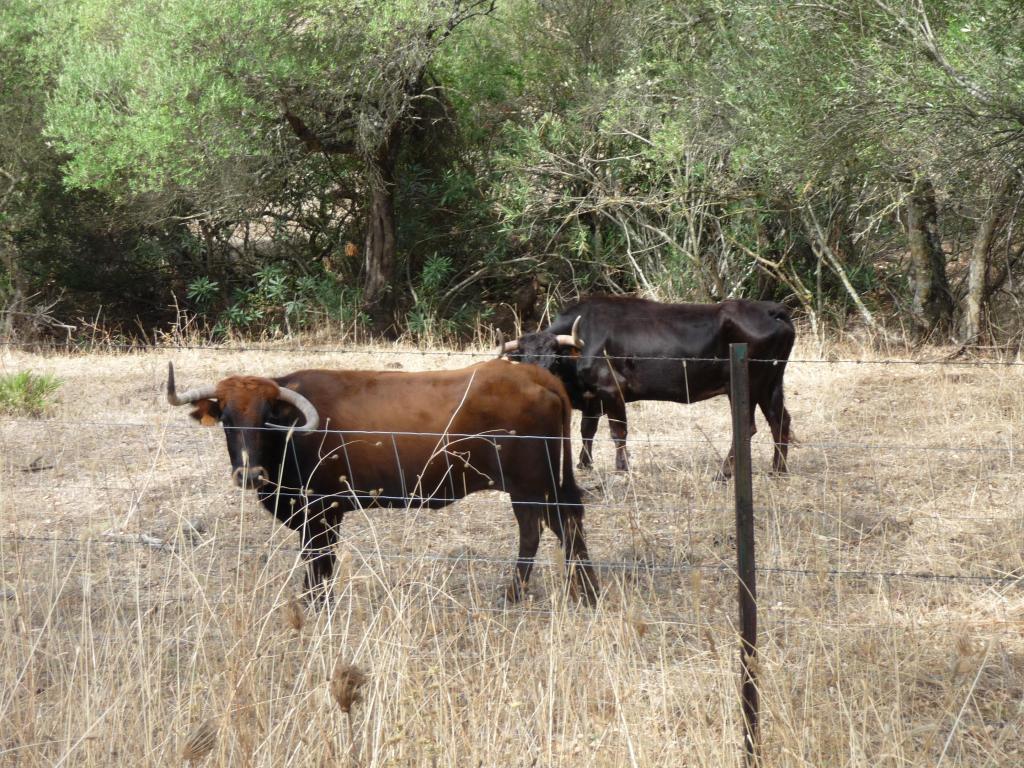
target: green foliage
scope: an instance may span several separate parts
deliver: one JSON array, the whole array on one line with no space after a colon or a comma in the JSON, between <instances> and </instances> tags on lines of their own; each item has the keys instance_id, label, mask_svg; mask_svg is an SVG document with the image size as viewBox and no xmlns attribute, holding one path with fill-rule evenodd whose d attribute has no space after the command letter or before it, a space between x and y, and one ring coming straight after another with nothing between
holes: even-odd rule
<instances>
[{"instance_id":1,"label":"green foliage","mask_svg":"<svg viewBox=\"0 0 1024 768\"><path fill-rule=\"evenodd\" d=\"M10 374L0 374L0 413L11 416L20 416L41 417L51 410L54 404L54 395L63 382L58 378L50 374L37 374L27 371Z\"/></svg>"},{"instance_id":2,"label":"green foliage","mask_svg":"<svg viewBox=\"0 0 1024 768\"><path fill-rule=\"evenodd\" d=\"M422 270L413 305L406 316L407 327L414 335L430 340L444 339L456 335L460 329L460 324L466 319L456 316L446 316L443 312L443 292L454 270L454 263L449 255L433 253L425 262Z\"/></svg>"},{"instance_id":3,"label":"green foliage","mask_svg":"<svg viewBox=\"0 0 1024 768\"><path fill-rule=\"evenodd\" d=\"M193 302L197 309L204 311L210 307L216 297L219 290L219 284L206 276L199 276L189 284L187 292L187 298Z\"/></svg>"},{"instance_id":4,"label":"green foliage","mask_svg":"<svg viewBox=\"0 0 1024 768\"><path fill-rule=\"evenodd\" d=\"M367 194L387 181L395 197L394 318L419 336L464 334L488 310L529 311L531 280L549 287L545 301L555 304L586 291L640 291L664 299L712 300L741 295L780 299L822 315L846 313L856 296L900 310L907 291L901 215L909 179L927 176L936 187L947 242L965 242L985 210L992 181L1024 166L1024 9L1014 0L928 0L912 4L855 0L847 3L582 0L503 0L495 6L413 0L335 2L331 0L12 0L0 7L0 119L0 303L42 293L74 316L103 306L125 325L159 323L177 294L218 333L273 334L359 320L361 258L340 255L366 238ZM1015 212L1001 222L1008 268L1020 219ZM447 36L452 9L473 7L479 14ZM297 120L318 139L303 139Z\"/></svg>"},{"instance_id":5,"label":"green foliage","mask_svg":"<svg viewBox=\"0 0 1024 768\"><path fill-rule=\"evenodd\" d=\"M238 284L220 310L214 307L219 287L201 277L191 283L189 295L196 308L211 320L214 335L280 335L315 329L327 321L342 326L366 320L360 314L358 293L339 284L335 277L322 272L296 276L293 266L283 263L272 263L257 271L248 282Z\"/></svg>"}]
</instances>

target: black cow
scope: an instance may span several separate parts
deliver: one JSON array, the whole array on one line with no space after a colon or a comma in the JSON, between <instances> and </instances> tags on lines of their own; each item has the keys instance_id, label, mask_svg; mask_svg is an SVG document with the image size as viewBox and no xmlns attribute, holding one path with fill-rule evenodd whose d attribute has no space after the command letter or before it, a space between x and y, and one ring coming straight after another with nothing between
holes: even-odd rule
<instances>
[{"instance_id":1,"label":"black cow","mask_svg":"<svg viewBox=\"0 0 1024 768\"><path fill-rule=\"evenodd\" d=\"M223 425L235 483L255 490L262 504L284 524L301 532L307 592L319 604L327 595L325 583L333 571L337 527L346 511L360 508L421 506L438 509L477 490L508 491L519 528L519 555L509 597L517 600L526 586L545 522L565 548L566 565L588 602L594 602L597 586L583 535L583 507L573 473L569 435L572 408L560 380L535 366L516 366L504 361L491 361L459 370L422 372L306 370L275 378L236 376L178 394L170 367L166 394L171 405L195 405L191 416L205 425Z\"/></svg>"},{"instance_id":2,"label":"black cow","mask_svg":"<svg viewBox=\"0 0 1024 768\"><path fill-rule=\"evenodd\" d=\"M616 470L628 469L626 445L626 402L652 400L692 403L730 392L729 344L739 342L748 343L752 435L756 430L753 423L753 405L759 405L771 428L775 444L773 470L785 473L788 447L791 440L790 415L784 406L783 375L796 336L788 309L778 303L737 299L714 304L666 304L629 296L592 296L565 309L547 329L503 344L498 351L515 361L537 364L553 372L563 381L575 409L583 410L580 467L590 467L593 440L601 414L607 415L616 450ZM732 475L733 459L731 450L720 472L724 478Z\"/></svg>"}]
</instances>

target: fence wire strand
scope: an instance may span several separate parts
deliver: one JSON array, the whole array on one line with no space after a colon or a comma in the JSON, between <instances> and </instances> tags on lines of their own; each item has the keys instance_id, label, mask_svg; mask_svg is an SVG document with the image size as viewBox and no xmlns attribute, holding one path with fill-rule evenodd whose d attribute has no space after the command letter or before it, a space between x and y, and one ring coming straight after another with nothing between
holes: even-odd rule
<instances>
[{"instance_id":1,"label":"fence wire strand","mask_svg":"<svg viewBox=\"0 0 1024 768\"><path fill-rule=\"evenodd\" d=\"M758 565L755 570L761 574L776 574L815 577L894 580L898 579L1024 587L1024 571L997 575L975 574L947 574L908 570L867 570L824 568L820 569ZM155 538L133 537L129 534L113 538L82 538L12 534L1 534L0 547L8 543L60 544L117 546L179 554L188 550L211 549L203 543L182 546L178 543ZM722 563L659 563L641 559L634 561L590 561L598 571L669 574L700 572L729 576L735 576L735 567ZM364 560L438 563L456 565L481 565L511 567L518 562L518 558L490 557L475 555L441 555L429 553L394 553L377 549L362 556ZM218 552L256 554L279 553L297 556L301 554L301 548L286 546L228 544L214 547ZM558 561L537 557L532 561L536 566L553 567L561 565Z\"/></svg>"},{"instance_id":2,"label":"fence wire strand","mask_svg":"<svg viewBox=\"0 0 1024 768\"><path fill-rule=\"evenodd\" d=\"M391 349L364 347L320 347L298 346L192 344L156 345L123 343L42 346L38 343L6 341L0 341L0 347L34 352L75 355L108 351L153 354L180 351L202 351L232 353L274 353L308 355L366 355L407 354L425 357L468 357L497 359L497 345L490 349L443 350L396 347ZM1024 367L1024 360L1016 358L1009 360L947 359L923 360L893 358L876 360L849 358L750 358L749 362L770 364L885 365L971 367ZM728 357L640 355L602 355L602 359L616 361L664 361L684 363L708 363L728 365ZM565 355L550 354L537 357L552 358L568 357Z\"/></svg>"}]
</instances>

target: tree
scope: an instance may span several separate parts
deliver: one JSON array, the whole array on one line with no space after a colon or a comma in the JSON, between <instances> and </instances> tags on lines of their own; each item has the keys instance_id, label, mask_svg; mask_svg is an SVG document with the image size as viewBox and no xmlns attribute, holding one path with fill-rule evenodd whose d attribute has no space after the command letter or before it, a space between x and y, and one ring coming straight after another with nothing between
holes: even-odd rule
<instances>
[{"instance_id":1,"label":"tree","mask_svg":"<svg viewBox=\"0 0 1024 768\"><path fill-rule=\"evenodd\" d=\"M26 221L32 218L39 175L42 169L56 162L40 137L45 99L47 75L44 63L37 58L35 44L43 11L42 3L34 0L14 0L0 8L0 60L4 63L0 76L0 122L5 128L0 134L0 313L0 337L11 337L17 320L26 309L31 287L22 262L17 234Z\"/></svg>"},{"instance_id":2,"label":"tree","mask_svg":"<svg viewBox=\"0 0 1024 768\"><path fill-rule=\"evenodd\" d=\"M291 184L305 184L304 193L337 199L365 199L363 303L381 317L387 308L395 264L395 178L404 140L439 97L428 68L440 47L464 22L493 12L494 0L459 0L444 4L421 0L356 1L346 4L344 14L329 0L174 0L154 6L110 0L83 0L65 69L48 113L49 132L71 156L66 176L71 184L142 194L188 197L194 209L233 219L263 208Z\"/></svg>"}]
</instances>

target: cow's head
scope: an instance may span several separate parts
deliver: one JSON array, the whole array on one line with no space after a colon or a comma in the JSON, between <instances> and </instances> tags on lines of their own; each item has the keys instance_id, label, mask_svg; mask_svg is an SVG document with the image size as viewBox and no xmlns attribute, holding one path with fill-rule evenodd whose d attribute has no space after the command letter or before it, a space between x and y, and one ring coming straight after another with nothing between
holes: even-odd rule
<instances>
[{"instance_id":1,"label":"cow's head","mask_svg":"<svg viewBox=\"0 0 1024 768\"><path fill-rule=\"evenodd\" d=\"M579 335L579 328L581 317L577 317L572 326L571 334L557 334L546 331L540 331L522 336L518 339L499 344L497 351L499 357L505 356L511 361L520 363L537 365L544 368L561 379L571 399L576 402L579 391L576 362L585 343Z\"/></svg>"},{"instance_id":2,"label":"cow's head","mask_svg":"<svg viewBox=\"0 0 1024 768\"><path fill-rule=\"evenodd\" d=\"M572 326L571 334L555 334L548 331L540 331L524 335L518 339L499 344L497 352L499 357L506 356L510 361L537 365L558 374L564 361L577 357L585 345L578 332L581 317L577 317Z\"/></svg>"},{"instance_id":3,"label":"cow's head","mask_svg":"<svg viewBox=\"0 0 1024 768\"><path fill-rule=\"evenodd\" d=\"M224 379L216 384L197 387L180 394L176 391L173 364L168 364L167 400L172 406L195 405L191 417L208 427L220 423L224 428L235 483L241 487L254 488L262 486L270 480L265 464L280 462L281 430L293 429L297 434L317 430L319 419L318 411L309 400L291 389L280 387L269 378L237 376Z\"/></svg>"}]
</instances>

